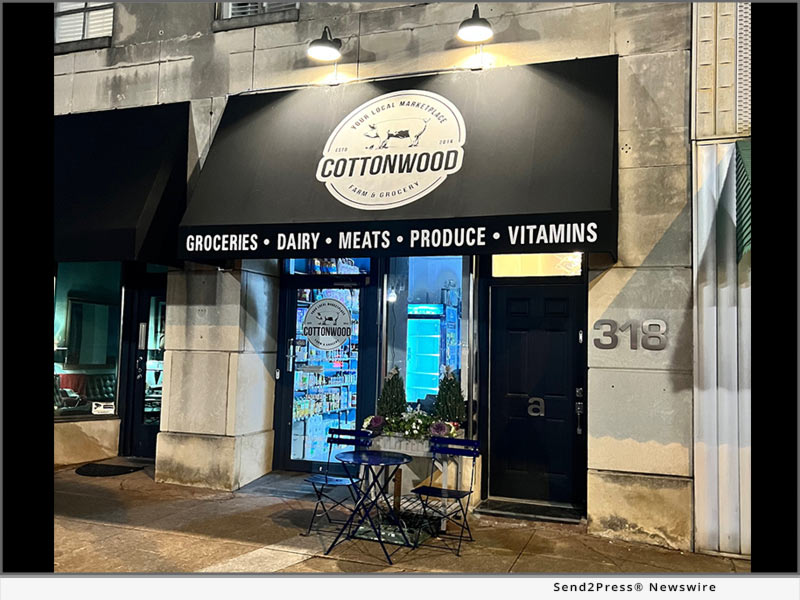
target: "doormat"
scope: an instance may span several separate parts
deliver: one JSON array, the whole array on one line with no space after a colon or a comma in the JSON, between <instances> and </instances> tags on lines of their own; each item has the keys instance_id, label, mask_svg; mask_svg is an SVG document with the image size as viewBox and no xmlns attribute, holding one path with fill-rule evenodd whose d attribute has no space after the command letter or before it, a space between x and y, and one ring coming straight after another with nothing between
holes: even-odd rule
<instances>
[{"instance_id":1,"label":"doormat","mask_svg":"<svg viewBox=\"0 0 800 600\"><path fill-rule=\"evenodd\" d=\"M529 520L564 522L569 523L580 523L583 515L580 511L574 508L553 506L523 502L504 501L493 499L487 499L474 509L474 513Z\"/></svg>"},{"instance_id":2,"label":"doormat","mask_svg":"<svg viewBox=\"0 0 800 600\"><path fill-rule=\"evenodd\" d=\"M92 463L88 463L77 468L75 472L79 475L93 477L106 477L127 474L143 469L145 466L127 466L108 464Z\"/></svg>"}]
</instances>

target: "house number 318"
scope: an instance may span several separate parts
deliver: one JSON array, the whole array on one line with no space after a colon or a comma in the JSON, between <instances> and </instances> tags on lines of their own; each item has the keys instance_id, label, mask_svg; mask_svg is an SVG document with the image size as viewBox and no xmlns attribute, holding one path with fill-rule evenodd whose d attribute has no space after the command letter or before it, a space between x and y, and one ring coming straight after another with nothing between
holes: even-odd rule
<instances>
[{"instance_id":1,"label":"house number 318","mask_svg":"<svg viewBox=\"0 0 800 600\"><path fill-rule=\"evenodd\" d=\"M602 349L611 349L616 348L619 342L618 332L629 331L630 349L637 350L639 342L639 333L641 330L641 345L644 349L657 351L665 349L667 340L667 325L665 321L658 319L651 319L643 321L640 328L638 320L631 320L619 325L615 320L602 319L595 322L593 329L602 331L602 336L593 340L595 347Z\"/></svg>"}]
</instances>

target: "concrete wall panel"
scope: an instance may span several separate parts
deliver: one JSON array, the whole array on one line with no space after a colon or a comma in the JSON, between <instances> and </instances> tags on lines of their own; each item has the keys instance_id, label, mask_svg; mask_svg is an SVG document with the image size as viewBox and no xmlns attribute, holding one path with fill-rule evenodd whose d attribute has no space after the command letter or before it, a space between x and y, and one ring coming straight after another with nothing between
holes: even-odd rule
<instances>
[{"instance_id":1,"label":"concrete wall panel","mask_svg":"<svg viewBox=\"0 0 800 600\"><path fill-rule=\"evenodd\" d=\"M173 352L169 365L171 370L165 375L169 377L169 396L167 403L169 410L169 426L171 431L177 432L222 435L226 434L226 421L228 401L229 354L225 352Z\"/></svg>"},{"instance_id":2,"label":"concrete wall panel","mask_svg":"<svg viewBox=\"0 0 800 600\"><path fill-rule=\"evenodd\" d=\"M255 63L253 79L253 89L276 88L305 85L320 85L353 80L358 76L357 54L358 50L358 37L342 39L342 60L335 69L333 64L323 64L311 60L306 54L306 45L296 45L255 51Z\"/></svg>"},{"instance_id":3,"label":"concrete wall panel","mask_svg":"<svg viewBox=\"0 0 800 600\"><path fill-rule=\"evenodd\" d=\"M692 377L690 373L631 370L589 369L588 435L589 468L607 470L691 476L692 418Z\"/></svg>"},{"instance_id":4,"label":"concrete wall panel","mask_svg":"<svg viewBox=\"0 0 800 600\"><path fill-rule=\"evenodd\" d=\"M81 72L126 67L156 63L159 59L161 45L160 41L132 45L114 46L107 48L75 52L74 71Z\"/></svg>"},{"instance_id":5,"label":"concrete wall panel","mask_svg":"<svg viewBox=\"0 0 800 600\"><path fill-rule=\"evenodd\" d=\"M158 94L159 64L149 64L140 66L75 73L74 78L72 110L76 112L151 105L156 103Z\"/></svg>"},{"instance_id":6,"label":"concrete wall panel","mask_svg":"<svg viewBox=\"0 0 800 600\"><path fill-rule=\"evenodd\" d=\"M117 456L119 444L120 419L103 419L68 422L55 422L54 427L54 466L62 466L101 460Z\"/></svg>"},{"instance_id":7,"label":"concrete wall panel","mask_svg":"<svg viewBox=\"0 0 800 600\"><path fill-rule=\"evenodd\" d=\"M350 14L371 11L392 9L405 6L416 4L416 2L309 2L300 4L300 20L311 19L326 19L332 17L338 17Z\"/></svg>"},{"instance_id":8,"label":"concrete wall panel","mask_svg":"<svg viewBox=\"0 0 800 600\"><path fill-rule=\"evenodd\" d=\"M241 436L236 438L236 477L234 489L237 489L272 471L274 439L274 431L266 431L249 435Z\"/></svg>"},{"instance_id":9,"label":"concrete wall panel","mask_svg":"<svg viewBox=\"0 0 800 600\"><path fill-rule=\"evenodd\" d=\"M690 74L689 51L673 52L621 57L619 64L619 130L665 129L688 126L690 118L689 107Z\"/></svg>"},{"instance_id":10,"label":"concrete wall panel","mask_svg":"<svg viewBox=\"0 0 800 600\"><path fill-rule=\"evenodd\" d=\"M447 69L454 65L463 65L474 53L474 49L466 47L454 38L453 27L449 25L442 25L373 34L362 34L360 38L359 59L359 76L364 77L374 77L402 73Z\"/></svg>"},{"instance_id":11,"label":"concrete wall panel","mask_svg":"<svg viewBox=\"0 0 800 600\"><path fill-rule=\"evenodd\" d=\"M192 63L192 58L186 58L184 59L160 63L158 102L162 104L187 101L194 97L191 79Z\"/></svg>"},{"instance_id":12,"label":"concrete wall panel","mask_svg":"<svg viewBox=\"0 0 800 600\"><path fill-rule=\"evenodd\" d=\"M691 3L658 3L620 2L614 4L614 27L615 49L618 54L623 55L672 51L673 50L689 50L691 42Z\"/></svg>"},{"instance_id":13,"label":"concrete wall panel","mask_svg":"<svg viewBox=\"0 0 800 600\"><path fill-rule=\"evenodd\" d=\"M162 75L160 83L159 102L175 102L195 98L206 98L222 96L228 93L230 84L231 54L253 51L254 29L244 29L181 39L169 40L162 43L160 59L162 63Z\"/></svg>"},{"instance_id":14,"label":"concrete wall panel","mask_svg":"<svg viewBox=\"0 0 800 600\"><path fill-rule=\"evenodd\" d=\"M589 336L588 357L589 367L635 368L690 371L692 367L692 329L691 270L684 268L658 269L625 269L615 268L603 272L590 274L589 309ZM639 324L637 350L630 349L630 331L617 332L618 344L614 349L598 349L594 343L595 338L606 344L610 338L602 335L600 331L608 331L609 327L595 330L594 325L598 319L615 320L619 326L634 318ZM667 323L666 344L663 350L647 350L641 346L641 325L645 319L661 319Z\"/></svg>"},{"instance_id":15,"label":"concrete wall panel","mask_svg":"<svg viewBox=\"0 0 800 600\"><path fill-rule=\"evenodd\" d=\"M632 541L648 543L681 550L690 550L692 543L692 479L685 479L605 472L589 470L588 479L588 531L593 534Z\"/></svg>"},{"instance_id":16,"label":"concrete wall panel","mask_svg":"<svg viewBox=\"0 0 800 600\"><path fill-rule=\"evenodd\" d=\"M233 353L230 360L229 383L229 398L226 435L240 435L273 430L273 415L274 409L276 354Z\"/></svg>"},{"instance_id":17,"label":"concrete wall panel","mask_svg":"<svg viewBox=\"0 0 800 600\"><path fill-rule=\"evenodd\" d=\"M189 133L189 144L187 161L188 171L187 179L189 186L188 192L190 196L210 146L211 134L212 99L191 100L190 107L191 111Z\"/></svg>"},{"instance_id":18,"label":"concrete wall panel","mask_svg":"<svg viewBox=\"0 0 800 600\"><path fill-rule=\"evenodd\" d=\"M163 371L161 380L162 384L162 397L160 419L160 431L170 431L170 425L169 421L171 389L170 388L170 375L172 371L172 366L171 362L174 351L165 350L163 357Z\"/></svg>"},{"instance_id":19,"label":"concrete wall panel","mask_svg":"<svg viewBox=\"0 0 800 600\"><path fill-rule=\"evenodd\" d=\"M501 16L493 26L495 33L492 43L484 46L484 52L494 57L487 65L506 66L566 60L612 54L612 27L613 5L601 3L590 5Z\"/></svg>"},{"instance_id":20,"label":"concrete wall panel","mask_svg":"<svg viewBox=\"0 0 800 600\"><path fill-rule=\"evenodd\" d=\"M56 55L54 57L54 76L73 73L76 53L68 53L70 54Z\"/></svg>"},{"instance_id":21,"label":"concrete wall panel","mask_svg":"<svg viewBox=\"0 0 800 600\"><path fill-rule=\"evenodd\" d=\"M168 276L165 348L172 350L199 350L240 351L240 332L242 315L240 309L241 287L241 274L214 270L204 271L170 272Z\"/></svg>"},{"instance_id":22,"label":"concrete wall panel","mask_svg":"<svg viewBox=\"0 0 800 600\"><path fill-rule=\"evenodd\" d=\"M229 65L228 70L229 76L228 89L228 93L235 94L252 89L253 80L254 58L254 52L247 52L233 53L229 55Z\"/></svg>"},{"instance_id":23,"label":"concrete wall panel","mask_svg":"<svg viewBox=\"0 0 800 600\"><path fill-rule=\"evenodd\" d=\"M156 459L155 478L156 482L198 486L212 489L233 490L236 479L236 438L224 436L200 436L166 432L158 433L157 445L158 449Z\"/></svg>"},{"instance_id":24,"label":"concrete wall panel","mask_svg":"<svg viewBox=\"0 0 800 600\"><path fill-rule=\"evenodd\" d=\"M277 346L279 287L279 280L273 277L245 271L241 273L245 283L244 314L244 325L239 348L245 352L276 352Z\"/></svg>"},{"instance_id":25,"label":"concrete wall panel","mask_svg":"<svg viewBox=\"0 0 800 600\"><path fill-rule=\"evenodd\" d=\"M691 215L689 166L674 166L623 169L619 170L619 230L618 247L619 257L618 266L691 266Z\"/></svg>"},{"instance_id":26,"label":"concrete wall panel","mask_svg":"<svg viewBox=\"0 0 800 600\"><path fill-rule=\"evenodd\" d=\"M214 17L214 3L206 2L195 3L181 2L162 2L160 3L116 3L114 17L114 42L119 45L124 44L132 44L184 37L210 32L211 24Z\"/></svg>"},{"instance_id":27,"label":"concrete wall panel","mask_svg":"<svg viewBox=\"0 0 800 600\"><path fill-rule=\"evenodd\" d=\"M611 5L599 4L588 6L537 11L520 14L505 13L491 21L495 32L492 43L483 46L482 54L477 55L475 46L460 42L455 36L460 18L450 23L412 27L408 17L394 16L394 12L405 13L419 9L415 8L378 15L365 15L364 19L378 29L386 29L383 33L371 34L369 27L362 27L359 74L363 77L379 76L398 73L483 66L499 67L611 54ZM453 6L429 10L453 11ZM390 27L393 18L399 27Z\"/></svg>"},{"instance_id":28,"label":"concrete wall panel","mask_svg":"<svg viewBox=\"0 0 800 600\"><path fill-rule=\"evenodd\" d=\"M72 105L73 81L74 77L71 73L53 77L54 89L54 114L56 115L71 113Z\"/></svg>"},{"instance_id":29,"label":"concrete wall panel","mask_svg":"<svg viewBox=\"0 0 800 600\"><path fill-rule=\"evenodd\" d=\"M656 167L672 165L690 165L691 150L688 127L677 127L668 129L625 130L618 133L619 149L619 166L621 170L639 167Z\"/></svg>"},{"instance_id":30,"label":"concrete wall panel","mask_svg":"<svg viewBox=\"0 0 800 600\"><path fill-rule=\"evenodd\" d=\"M255 49L263 49L294 45L307 44L312 40L320 38L324 27L328 26L334 38L343 39L358 36L360 17L356 14L344 14L339 16L327 18L323 21L313 20L301 20L297 22L283 23L260 26L255 28Z\"/></svg>"}]
</instances>

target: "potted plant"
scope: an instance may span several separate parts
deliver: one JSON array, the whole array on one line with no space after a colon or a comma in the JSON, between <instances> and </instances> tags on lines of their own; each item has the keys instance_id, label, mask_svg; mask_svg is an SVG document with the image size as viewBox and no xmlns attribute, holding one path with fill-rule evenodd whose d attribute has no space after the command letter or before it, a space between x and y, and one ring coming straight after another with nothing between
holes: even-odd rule
<instances>
[{"instance_id":1,"label":"potted plant","mask_svg":"<svg viewBox=\"0 0 800 600\"><path fill-rule=\"evenodd\" d=\"M462 437L461 423L464 419L464 401L458 383L448 367L440 385L439 396L434 407L434 414L429 414L419 409L413 409L407 406L403 379L395 366L386 378L378 402L378 414L367 418L362 427L373 432L374 436L381 436L376 445L385 450L394 450L417 454L425 454L429 448L429 440L430 436L455 437ZM444 394L441 386L444 382ZM460 398L460 413L458 404ZM453 389L454 384L457 391Z\"/></svg>"},{"instance_id":2,"label":"potted plant","mask_svg":"<svg viewBox=\"0 0 800 600\"><path fill-rule=\"evenodd\" d=\"M445 367L445 374L439 382L439 388L436 400L433 409L433 415L442 421L462 424L466 419L465 402L459 381L454 375L449 366Z\"/></svg>"}]
</instances>

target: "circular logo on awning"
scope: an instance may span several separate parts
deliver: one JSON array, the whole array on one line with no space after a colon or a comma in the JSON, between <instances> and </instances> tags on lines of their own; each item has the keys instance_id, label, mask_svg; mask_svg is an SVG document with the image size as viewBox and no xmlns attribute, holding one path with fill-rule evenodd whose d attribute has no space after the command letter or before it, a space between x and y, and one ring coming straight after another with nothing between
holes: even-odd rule
<instances>
[{"instance_id":1,"label":"circular logo on awning","mask_svg":"<svg viewBox=\"0 0 800 600\"><path fill-rule=\"evenodd\" d=\"M303 320L302 327L302 332L310 344L322 350L332 350L341 346L352 333L352 324L350 312L342 302L331 298L327 298L315 302L310 306Z\"/></svg>"},{"instance_id":2,"label":"circular logo on awning","mask_svg":"<svg viewBox=\"0 0 800 600\"><path fill-rule=\"evenodd\" d=\"M447 177L461 169L466 130L462 115L449 100L432 92L420 90L407 90L385 94L360 106L344 118L329 137L318 165L316 176L337 200L351 207L367 210L382 210L398 207L418 200L440 186Z\"/></svg>"}]
</instances>

